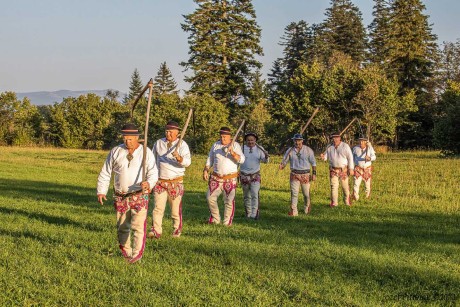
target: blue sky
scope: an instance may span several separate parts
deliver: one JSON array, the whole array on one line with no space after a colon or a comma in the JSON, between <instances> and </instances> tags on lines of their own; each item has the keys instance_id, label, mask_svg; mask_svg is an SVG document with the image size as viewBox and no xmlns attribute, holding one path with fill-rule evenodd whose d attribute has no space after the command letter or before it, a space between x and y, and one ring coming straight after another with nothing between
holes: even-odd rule
<instances>
[{"instance_id":1,"label":"blue sky","mask_svg":"<svg viewBox=\"0 0 460 307\"><path fill-rule=\"evenodd\" d=\"M196 4L191 0L8 0L0 0L0 91L8 90L18 92L68 90L92 90L112 88L124 92L128 91L130 76L136 67L139 71L144 83L155 76L162 62L166 61L180 89L188 89L188 84L183 81L184 73L179 63L188 59L187 34L181 30L180 23L184 20L182 15L193 12ZM293 21L306 20L309 24L321 22L324 18L325 9L330 5L330 0L253 0L258 23L262 30L261 44L264 49L264 56L259 59L264 65L262 72L266 74L276 58L281 56L282 49L278 44L286 26ZM440 44L444 41L455 41L460 38L460 0L424 0L427 15ZM373 0L355 0L352 2L360 8L366 26L372 21Z\"/></svg>"}]
</instances>

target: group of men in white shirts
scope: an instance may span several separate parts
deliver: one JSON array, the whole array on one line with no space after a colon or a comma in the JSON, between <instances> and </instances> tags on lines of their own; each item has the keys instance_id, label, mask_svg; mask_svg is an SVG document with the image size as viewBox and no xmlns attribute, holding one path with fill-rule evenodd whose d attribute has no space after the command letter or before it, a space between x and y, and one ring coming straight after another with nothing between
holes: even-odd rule
<instances>
[{"instance_id":1,"label":"group of men in white shirts","mask_svg":"<svg viewBox=\"0 0 460 307\"><path fill-rule=\"evenodd\" d=\"M156 141L151 149L144 149L139 140L139 131L134 124L125 124L122 129L123 143L110 151L98 177L97 190L98 202L102 205L106 198L112 174L114 174L114 205L117 215L117 230L119 246L122 254L128 262L134 263L141 259L144 251L146 237L159 239L163 232L162 224L166 203L170 203L173 226L172 236L178 238L182 232L182 198L184 194L183 180L186 168L191 164L190 150L186 142L177 137L180 129L177 122L169 121L165 127L165 137ZM246 218L259 219L259 194L261 182L260 163L269 163L269 153L257 144L258 136L254 133L246 133L244 137L245 143L242 147L231 138L231 130L227 127L222 127L219 132L221 138L212 145L203 170L203 179L209 183L206 196L210 214L208 223L231 226L235 213L235 198L238 179L242 187ZM332 134L333 144L320 156L324 161L329 160L330 168L331 198L330 207L338 206L338 184L342 186L345 204L352 205L348 184L348 175L355 175L353 199L359 199L359 184L364 178L366 190L366 198L370 196L371 161L375 161L375 152L365 138L360 138L360 145L355 147L352 152L349 146L340 140L340 134ZM291 204L288 214L293 217L299 215L297 206L300 189L304 197L304 212L308 215L311 211L310 182L316 180L316 162L313 150L304 144L302 135L296 133L293 138L294 146L287 150L279 167L282 171L289 161L290 167ZM147 236L147 213L150 192L154 198L153 221ZM218 197L223 194L224 203L223 220L218 206ZM131 230L134 237L131 243Z\"/></svg>"}]
</instances>

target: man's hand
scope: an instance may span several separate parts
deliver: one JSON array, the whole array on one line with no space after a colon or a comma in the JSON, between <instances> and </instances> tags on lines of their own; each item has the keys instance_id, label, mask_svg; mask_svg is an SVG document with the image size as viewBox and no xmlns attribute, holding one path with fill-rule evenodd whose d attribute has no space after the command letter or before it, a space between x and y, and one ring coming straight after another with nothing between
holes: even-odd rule
<instances>
[{"instance_id":1,"label":"man's hand","mask_svg":"<svg viewBox=\"0 0 460 307\"><path fill-rule=\"evenodd\" d=\"M353 176L354 174L354 170L353 169L349 169L348 172L348 176Z\"/></svg>"},{"instance_id":2,"label":"man's hand","mask_svg":"<svg viewBox=\"0 0 460 307\"><path fill-rule=\"evenodd\" d=\"M371 157L366 155L365 158L365 160L366 162L371 161Z\"/></svg>"},{"instance_id":3,"label":"man's hand","mask_svg":"<svg viewBox=\"0 0 460 307\"><path fill-rule=\"evenodd\" d=\"M140 184L142 185L140 185L143 191L148 193L150 190L150 186L149 182L145 181Z\"/></svg>"},{"instance_id":4,"label":"man's hand","mask_svg":"<svg viewBox=\"0 0 460 307\"><path fill-rule=\"evenodd\" d=\"M325 161L326 161L326 155L323 153L321 153L320 156L321 159Z\"/></svg>"},{"instance_id":5,"label":"man's hand","mask_svg":"<svg viewBox=\"0 0 460 307\"><path fill-rule=\"evenodd\" d=\"M282 163L280 163L279 168L279 170L283 170L285 167L286 166Z\"/></svg>"},{"instance_id":6,"label":"man's hand","mask_svg":"<svg viewBox=\"0 0 460 307\"><path fill-rule=\"evenodd\" d=\"M311 177L311 181L315 181L316 179L316 175L312 175Z\"/></svg>"},{"instance_id":7,"label":"man's hand","mask_svg":"<svg viewBox=\"0 0 460 307\"><path fill-rule=\"evenodd\" d=\"M207 169L204 169L203 171L203 175L202 177L204 181L208 181L209 179L209 174Z\"/></svg>"},{"instance_id":8,"label":"man's hand","mask_svg":"<svg viewBox=\"0 0 460 307\"><path fill-rule=\"evenodd\" d=\"M98 202L102 205L103 205L103 201L106 200L107 200L106 195L102 194L97 194Z\"/></svg>"},{"instance_id":9,"label":"man's hand","mask_svg":"<svg viewBox=\"0 0 460 307\"><path fill-rule=\"evenodd\" d=\"M180 163L184 160L183 159L179 154L178 152L174 151L172 154L175 159Z\"/></svg>"}]
</instances>

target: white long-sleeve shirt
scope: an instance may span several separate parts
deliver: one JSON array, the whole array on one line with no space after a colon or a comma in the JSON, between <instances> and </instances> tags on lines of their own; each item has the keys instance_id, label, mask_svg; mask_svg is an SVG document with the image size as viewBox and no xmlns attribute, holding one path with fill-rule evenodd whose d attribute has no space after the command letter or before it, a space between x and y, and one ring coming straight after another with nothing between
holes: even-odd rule
<instances>
[{"instance_id":1,"label":"white long-sleeve shirt","mask_svg":"<svg viewBox=\"0 0 460 307\"><path fill-rule=\"evenodd\" d=\"M268 163L268 159L265 158L265 153L260 149L256 146L250 147L246 145L243 145L245 160L243 164L241 164L240 169L241 172L247 174L252 174L256 173L260 171L260 163Z\"/></svg>"},{"instance_id":2,"label":"white long-sleeve shirt","mask_svg":"<svg viewBox=\"0 0 460 307\"><path fill-rule=\"evenodd\" d=\"M366 168L372 165L371 161L375 161L376 159L376 155L374 150L372 146L369 146L362 149L359 145L354 147L352 151L354 160L354 164L357 165L362 168ZM370 157L372 159L369 161L365 161L365 159L366 155Z\"/></svg>"},{"instance_id":3,"label":"white long-sleeve shirt","mask_svg":"<svg viewBox=\"0 0 460 307\"><path fill-rule=\"evenodd\" d=\"M108 191L110 183L112 172L114 173L114 188L117 193L129 193L141 190L140 184L142 180L143 145L142 144L132 153L133 159L128 161L127 156L129 152L124 144L121 144L110 151L98 177L97 188L97 194L101 194L106 195ZM146 163L146 181L148 181L151 188L155 185L158 179L158 172L155 161L155 158L151 150L147 148Z\"/></svg>"},{"instance_id":4,"label":"white long-sleeve shirt","mask_svg":"<svg viewBox=\"0 0 460 307\"><path fill-rule=\"evenodd\" d=\"M289 159L291 170L310 170L311 166L316 166L316 161L313 150L309 147L303 144L300 150L296 148L289 148L284 155L283 160L287 162Z\"/></svg>"},{"instance_id":5,"label":"white long-sleeve shirt","mask_svg":"<svg viewBox=\"0 0 460 307\"><path fill-rule=\"evenodd\" d=\"M214 172L220 175L220 176L235 173L238 171L238 163L242 164L245 160L245 157L242 152L241 147L238 142L234 142L233 147L234 152L240 156L240 160L236 162L233 158L230 153L226 154L227 151L223 149L228 145L222 145L220 140L213 144L208 155L206 163L206 167L213 167Z\"/></svg>"},{"instance_id":6,"label":"white long-sleeve shirt","mask_svg":"<svg viewBox=\"0 0 460 307\"><path fill-rule=\"evenodd\" d=\"M324 161L327 161L329 158L329 164L331 167L338 168L348 167L348 169L354 169L353 155L351 149L347 143L341 142L336 149L335 145L330 145L326 150L324 157Z\"/></svg>"},{"instance_id":7,"label":"white long-sleeve shirt","mask_svg":"<svg viewBox=\"0 0 460 307\"><path fill-rule=\"evenodd\" d=\"M178 150L179 155L183 158L182 162L180 163L174 158L172 154L175 150L177 146L179 139L173 141L170 148L167 147L168 143L165 137L161 139L157 140L153 146L152 150L155 156L157 167L159 171L159 178L168 180L184 176L186 167L190 166L191 162L191 157L189 148L185 141L182 141L180 148Z\"/></svg>"}]
</instances>

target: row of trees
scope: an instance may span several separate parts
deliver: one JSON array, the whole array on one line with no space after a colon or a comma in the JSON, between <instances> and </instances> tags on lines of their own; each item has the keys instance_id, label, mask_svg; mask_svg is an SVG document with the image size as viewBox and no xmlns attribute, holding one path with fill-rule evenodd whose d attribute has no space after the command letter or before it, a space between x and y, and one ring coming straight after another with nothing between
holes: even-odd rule
<instances>
[{"instance_id":1,"label":"row of trees","mask_svg":"<svg viewBox=\"0 0 460 307\"><path fill-rule=\"evenodd\" d=\"M264 80L260 72L261 64L256 58L264 54L260 45L261 28L257 25L255 10L250 0L194 0L197 6L194 12L184 16L183 30L188 33L189 59L181 63L189 74L185 79L192 85L184 96L179 97L176 83L165 62L161 65L154 82L154 105L151 116L151 138L162 136L162 128L167 119L175 119L182 123L189 107L195 108L193 127L188 140L196 151L204 153L216 137L215 131L222 125L236 126L245 118L248 123L247 129L258 133L267 147L278 151L286 139L299 129L317 106L320 110L307 131L310 144L320 149L327 140L328 132L342 128L355 116L360 121L349 130L350 139L359 133L369 133L374 142L404 148L438 146L450 152L458 152L460 147L451 128L459 111L460 43L444 43L442 50L438 47L421 0L374 0L373 22L366 28L363 24L360 10L349 0L332 0L322 23L311 25L302 20L288 24L280 43L283 47L283 55L273 63L268 80ZM53 106L35 108L27 99L18 102L13 93L3 93L0 100L6 111L0 116L17 112L17 116L5 115L8 121L2 121L0 140L7 144L48 143L67 147L104 148L112 145L119 126L128 119L142 125L145 108L145 99L136 108L133 119L129 118L132 102L145 85L136 69L131 77L130 91L121 104L117 101L118 93L110 90L104 98L91 95L65 99Z\"/></svg>"}]
</instances>

